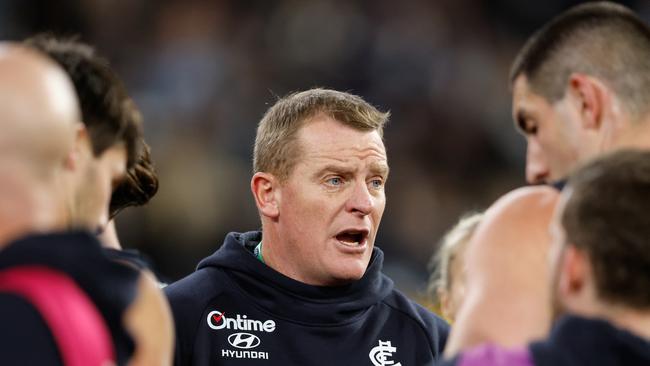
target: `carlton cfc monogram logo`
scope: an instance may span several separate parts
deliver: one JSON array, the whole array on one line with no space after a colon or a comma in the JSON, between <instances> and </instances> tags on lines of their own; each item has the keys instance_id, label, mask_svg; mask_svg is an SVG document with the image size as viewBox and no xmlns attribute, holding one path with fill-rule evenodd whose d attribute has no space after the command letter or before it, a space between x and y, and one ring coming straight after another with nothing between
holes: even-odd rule
<instances>
[{"instance_id":1,"label":"carlton cfc monogram logo","mask_svg":"<svg viewBox=\"0 0 650 366\"><path fill-rule=\"evenodd\" d=\"M392 346L390 341L384 341L379 340L379 345L374 347L369 353L369 357L374 366L401 366L401 363L395 363L395 361L391 360L392 354L396 352L396 347Z\"/></svg>"}]
</instances>

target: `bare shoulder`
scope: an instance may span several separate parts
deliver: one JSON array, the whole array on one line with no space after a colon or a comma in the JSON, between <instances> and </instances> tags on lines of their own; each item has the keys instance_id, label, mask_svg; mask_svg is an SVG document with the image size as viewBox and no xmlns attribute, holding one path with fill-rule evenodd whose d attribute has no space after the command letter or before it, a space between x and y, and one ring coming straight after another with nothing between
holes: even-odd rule
<instances>
[{"instance_id":1,"label":"bare shoulder","mask_svg":"<svg viewBox=\"0 0 650 366\"><path fill-rule=\"evenodd\" d=\"M551 240L549 226L560 193L551 187L536 186L517 189L508 193L495 202L486 212L483 220L468 244L465 255L465 273L466 279L465 298L450 337L447 354L454 354L460 350L485 342L490 342L505 346L519 346L546 333L550 324L551 313L547 258Z\"/></svg>"},{"instance_id":2,"label":"bare shoulder","mask_svg":"<svg viewBox=\"0 0 650 366\"><path fill-rule=\"evenodd\" d=\"M534 236L545 236L551 217L559 196L559 192L551 187L543 186L533 186L520 188L507 193L495 202L486 212L483 221L477 230L476 236L483 243L506 246L523 242L521 238L530 238Z\"/></svg>"}]
</instances>

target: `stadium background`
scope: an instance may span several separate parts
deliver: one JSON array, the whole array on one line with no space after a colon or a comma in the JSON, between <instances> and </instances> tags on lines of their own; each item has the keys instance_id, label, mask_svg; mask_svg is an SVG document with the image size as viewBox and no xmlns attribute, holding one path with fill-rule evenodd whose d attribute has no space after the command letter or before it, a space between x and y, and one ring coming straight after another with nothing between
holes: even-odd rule
<instances>
[{"instance_id":1,"label":"stadium background","mask_svg":"<svg viewBox=\"0 0 650 366\"><path fill-rule=\"evenodd\" d=\"M384 110L390 109L392 117L385 134L391 172L387 190L388 203L376 244L387 253L386 270L398 287L415 297L423 293L427 277L427 263L441 236L465 211L484 208L506 190L524 184L525 141L512 128L507 77L510 63L527 36L555 14L580 1L558 0L532 1L508 0L363 1L301 0L270 1L135 0L0 1L0 38L18 41L37 32L50 31L58 35L78 35L111 61L145 116L145 137L151 145L161 183L160 192L147 207L127 210L118 218L118 227L124 247L139 249L152 259L158 271L169 281L190 273L201 258L218 249L226 232L258 229L259 221L249 190L252 147L257 121L278 95L315 86L328 87L357 93ZM650 0L622 1L650 21Z\"/></svg>"}]
</instances>

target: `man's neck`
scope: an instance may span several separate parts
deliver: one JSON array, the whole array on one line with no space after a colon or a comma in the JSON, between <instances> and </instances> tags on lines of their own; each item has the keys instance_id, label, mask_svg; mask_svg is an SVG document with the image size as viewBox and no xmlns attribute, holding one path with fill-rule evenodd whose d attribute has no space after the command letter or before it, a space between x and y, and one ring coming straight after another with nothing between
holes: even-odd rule
<instances>
[{"instance_id":1,"label":"man's neck","mask_svg":"<svg viewBox=\"0 0 650 366\"><path fill-rule=\"evenodd\" d=\"M287 257L280 253L278 251L279 246L275 245L280 241L279 235L275 231L268 228L268 226L263 228L262 240L264 243L263 263L280 273L288 277L298 281L302 281L292 267L285 264L281 257Z\"/></svg>"},{"instance_id":2,"label":"man's neck","mask_svg":"<svg viewBox=\"0 0 650 366\"><path fill-rule=\"evenodd\" d=\"M277 232L268 228L268 226L263 228L263 262L268 266L287 277L302 283L314 286L335 286L344 284L342 283L325 283L316 281L311 277L307 277L305 273L300 268L302 264L295 265L296 258L292 257L291 252L283 251L282 240Z\"/></svg>"},{"instance_id":3,"label":"man's neck","mask_svg":"<svg viewBox=\"0 0 650 366\"><path fill-rule=\"evenodd\" d=\"M0 183L0 218L0 248L23 236L33 233L39 233L55 231L64 229L63 208L57 205L58 197L45 186L22 184L16 180L3 179Z\"/></svg>"},{"instance_id":4,"label":"man's neck","mask_svg":"<svg viewBox=\"0 0 650 366\"><path fill-rule=\"evenodd\" d=\"M644 119L639 121L629 122L628 127L620 135L616 142L616 148L625 148L646 149L650 150L650 115Z\"/></svg>"}]
</instances>

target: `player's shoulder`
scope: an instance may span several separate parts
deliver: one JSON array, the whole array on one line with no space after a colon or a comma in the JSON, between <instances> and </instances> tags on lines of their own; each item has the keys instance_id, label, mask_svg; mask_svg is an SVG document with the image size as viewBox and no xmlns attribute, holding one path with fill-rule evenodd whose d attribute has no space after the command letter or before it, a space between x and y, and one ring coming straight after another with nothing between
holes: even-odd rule
<instances>
[{"instance_id":1,"label":"player's shoulder","mask_svg":"<svg viewBox=\"0 0 650 366\"><path fill-rule=\"evenodd\" d=\"M448 324L437 315L416 302L397 289L393 289L390 294L383 299L383 303L393 311L400 313L416 322L424 324L426 323L433 324L443 324L446 328Z\"/></svg>"},{"instance_id":2,"label":"player's shoulder","mask_svg":"<svg viewBox=\"0 0 650 366\"><path fill-rule=\"evenodd\" d=\"M186 299L191 299L194 301L201 298L211 297L216 291L221 291L226 280L221 270L214 268L202 268L190 274L183 278L168 285L164 288L164 292L171 302L178 301L182 301Z\"/></svg>"},{"instance_id":3,"label":"player's shoulder","mask_svg":"<svg viewBox=\"0 0 650 366\"><path fill-rule=\"evenodd\" d=\"M430 341L435 344L434 347L443 348L446 342L450 329L448 323L439 316L414 301L398 290L394 289L382 302L388 310L398 314L405 323L409 323L416 327L420 328L425 335L430 338Z\"/></svg>"},{"instance_id":4,"label":"player's shoulder","mask_svg":"<svg viewBox=\"0 0 650 366\"><path fill-rule=\"evenodd\" d=\"M4 364L61 364L58 350L54 339L47 325L38 311L30 302L21 296L9 293L0 293L0 322L2 326L0 333L0 356Z\"/></svg>"},{"instance_id":5,"label":"player's shoulder","mask_svg":"<svg viewBox=\"0 0 650 366\"><path fill-rule=\"evenodd\" d=\"M559 197L559 192L554 188L547 186L532 186L515 189L500 198L486 211L483 219L476 231L469 248L476 248L468 250L469 254L475 249L492 251L506 247L513 249L522 248L522 242L547 242L548 226ZM480 245L471 244L480 241Z\"/></svg>"},{"instance_id":6,"label":"player's shoulder","mask_svg":"<svg viewBox=\"0 0 650 366\"><path fill-rule=\"evenodd\" d=\"M513 219L518 218L525 218L536 214L537 210L552 210L557 202L560 192L552 187L544 185L528 186L515 189L507 193L498 199L486 212L486 217L499 218L505 217Z\"/></svg>"}]
</instances>

